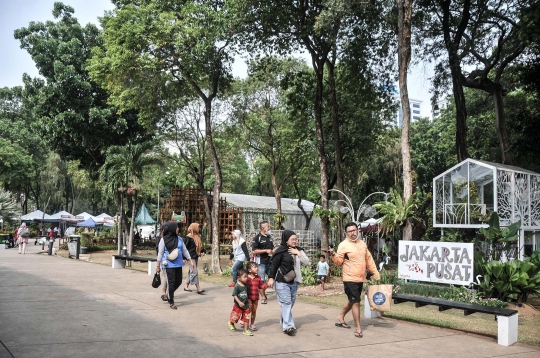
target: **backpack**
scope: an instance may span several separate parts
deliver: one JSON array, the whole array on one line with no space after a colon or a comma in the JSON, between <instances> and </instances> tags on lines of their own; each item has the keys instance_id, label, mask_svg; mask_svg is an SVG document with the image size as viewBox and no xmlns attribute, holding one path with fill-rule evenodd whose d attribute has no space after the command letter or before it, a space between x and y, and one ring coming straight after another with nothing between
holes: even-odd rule
<instances>
[{"instance_id":1,"label":"backpack","mask_svg":"<svg viewBox=\"0 0 540 358\"><path fill-rule=\"evenodd\" d=\"M29 230L28 228L24 228L24 230L23 228L19 234L21 237L28 238L30 235Z\"/></svg>"}]
</instances>

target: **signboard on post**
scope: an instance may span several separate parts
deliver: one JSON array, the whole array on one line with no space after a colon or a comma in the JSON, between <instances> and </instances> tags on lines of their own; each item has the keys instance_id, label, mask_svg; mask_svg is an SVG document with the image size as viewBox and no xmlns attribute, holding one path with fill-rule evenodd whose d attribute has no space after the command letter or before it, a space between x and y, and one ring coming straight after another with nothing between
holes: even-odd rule
<instances>
[{"instance_id":1,"label":"signboard on post","mask_svg":"<svg viewBox=\"0 0 540 358\"><path fill-rule=\"evenodd\" d=\"M400 240L399 245L398 270L398 278L423 281L461 285L469 285L473 280L474 254L474 244L470 243L442 242L414 241L406 241Z\"/></svg>"}]
</instances>

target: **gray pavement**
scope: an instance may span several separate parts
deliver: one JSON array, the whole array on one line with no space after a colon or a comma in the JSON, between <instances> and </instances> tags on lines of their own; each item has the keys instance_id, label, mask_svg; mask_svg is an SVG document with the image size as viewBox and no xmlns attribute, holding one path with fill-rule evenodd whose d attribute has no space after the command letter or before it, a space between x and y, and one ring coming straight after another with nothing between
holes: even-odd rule
<instances>
[{"instance_id":1,"label":"gray pavement","mask_svg":"<svg viewBox=\"0 0 540 358\"><path fill-rule=\"evenodd\" d=\"M279 326L279 308L274 295L269 296L268 305L260 305L256 322L259 328L254 337L246 337L239 332L230 332L226 324L232 305L231 288L203 283L206 295L184 292L181 287L176 293L177 311L171 310L160 298L160 290L151 288L151 277L145 273L128 269L114 270L108 266L38 254L40 247L29 245L26 255L19 255L15 249L0 250L0 357L170 357L177 356L212 357L343 357L429 357L433 356L454 357L540 357L540 348L521 344L505 347L498 345L495 338L478 336L457 331L387 319L362 319L364 338L360 339L353 337L353 331L334 327L339 308L297 301L293 311L298 330L296 337L284 336Z\"/></svg>"}]
</instances>

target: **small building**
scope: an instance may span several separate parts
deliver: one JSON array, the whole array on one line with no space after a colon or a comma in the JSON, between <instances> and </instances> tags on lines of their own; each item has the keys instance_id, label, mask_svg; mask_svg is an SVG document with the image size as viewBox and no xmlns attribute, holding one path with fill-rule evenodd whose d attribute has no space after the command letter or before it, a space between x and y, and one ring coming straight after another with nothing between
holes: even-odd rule
<instances>
[{"instance_id":1,"label":"small building","mask_svg":"<svg viewBox=\"0 0 540 358\"><path fill-rule=\"evenodd\" d=\"M221 193L221 198L226 199L228 206L242 209L242 232L247 233L257 231L259 222L264 220L268 221L272 224L274 220L273 217L277 212L277 205L275 197L225 193ZM281 212L287 216L282 225L285 229L296 230L309 230L313 231L316 237L320 237L320 219L312 215L308 228L306 228L306 218L302 210L298 205L298 199L286 198L281 198ZM301 203L303 209L308 216L312 213L315 204L306 200L302 200ZM276 227L275 230L281 229Z\"/></svg>"},{"instance_id":2,"label":"small building","mask_svg":"<svg viewBox=\"0 0 540 358\"><path fill-rule=\"evenodd\" d=\"M449 169L433 179L433 226L440 228L477 228L488 227L486 217L493 212L498 212L501 227L506 227L515 222L522 221L518 246L520 259L526 254L540 249L540 235L532 234L540 228L540 174L522 168L479 160L469 158Z\"/></svg>"}]
</instances>

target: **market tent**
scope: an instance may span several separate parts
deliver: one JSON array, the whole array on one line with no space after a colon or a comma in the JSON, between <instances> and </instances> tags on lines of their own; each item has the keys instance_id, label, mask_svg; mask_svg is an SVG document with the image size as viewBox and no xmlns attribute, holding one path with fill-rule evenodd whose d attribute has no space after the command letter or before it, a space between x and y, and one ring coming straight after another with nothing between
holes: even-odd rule
<instances>
[{"instance_id":1,"label":"market tent","mask_svg":"<svg viewBox=\"0 0 540 358\"><path fill-rule=\"evenodd\" d=\"M89 218L93 218L94 220L94 217L90 214L86 212L85 212L78 214L77 217L81 217L85 220L87 220Z\"/></svg>"},{"instance_id":2,"label":"market tent","mask_svg":"<svg viewBox=\"0 0 540 358\"><path fill-rule=\"evenodd\" d=\"M377 219L373 218L370 218L360 223L359 227L362 232L369 232L378 231L380 223L382 220L382 218Z\"/></svg>"},{"instance_id":3,"label":"market tent","mask_svg":"<svg viewBox=\"0 0 540 358\"><path fill-rule=\"evenodd\" d=\"M82 222L77 223L77 226L80 227L95 227L101 225L101 224L95 222L92 218L93 217L89 217L88 219Z\"/></svg>"},{"instance_id":4,"label":"market tent","mask_svg":"<svg viewBox=\"0 0 540 358\"><path fill-rule=\"evenodd\" d=\"M36 211L30 213L22 216L20 218L21 221L31 221L36 220L49 219L50 217L51 216L45 213L40 210L36 210Z\"/></svg>"},{"instance_id":5,"label":"market tent","mask_svg":"<svg viewBox=\"0 0 540 358\"><path fill-rule=\"evenodd\" d=\"M65 211L61 211L52 215L48 215L43 219L35 219L35 221L53 223L58 223L63 222L73 217L72 215Z\"/></svg>"},{"instance_id":6,"label":"market tent","mask_svg":"<svg viewBox=\"0 0 540 358\"><path fill-rule=\"evenodd\" d=\"M155 224L156 222L150 215L144 203L143 203L139 210L139 211L135 219L135 223L138 225L148 225Z\"/></svg>"}]
</instances>

